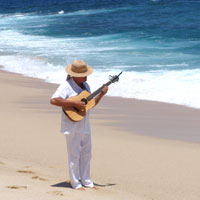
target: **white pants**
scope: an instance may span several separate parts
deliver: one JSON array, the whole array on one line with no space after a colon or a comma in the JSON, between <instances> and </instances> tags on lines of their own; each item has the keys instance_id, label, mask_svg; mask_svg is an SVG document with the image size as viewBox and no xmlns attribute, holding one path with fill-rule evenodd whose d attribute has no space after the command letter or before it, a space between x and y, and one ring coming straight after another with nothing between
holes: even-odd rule
<instances>
[{"instance_id":1,"label":"white pants","mask_svg":"<svg viewBox=\"0 0 200 200\"><path fill-rule=\"evenodd\" d=\"M83 185L87 187L94 187L94 185L90 178L90 170L91 150L91 134L72 133L67 135L66 134L67 148L68 154L69 172L70 180L72 187L72 188L77 189L81 187Z\"/></svg>"}]
</instances>

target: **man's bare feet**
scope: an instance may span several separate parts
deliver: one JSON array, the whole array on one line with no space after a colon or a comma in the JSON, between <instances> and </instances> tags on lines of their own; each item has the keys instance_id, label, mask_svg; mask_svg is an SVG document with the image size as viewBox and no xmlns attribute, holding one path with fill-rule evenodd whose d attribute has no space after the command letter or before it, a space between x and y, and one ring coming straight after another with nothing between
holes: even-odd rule
<instances>
[{"instance_id":1,"label":"man's bare feet","mask_svg":"<svg viewBox=\"0 0 200 200\"><path fill-rule=\"evenodd\" d=\"M98 188L94 186L95 187L88 187L95 190L98 190Z\"/></svg>"},{"instance_id":2,"label":"man's bare feet","mask_svg":"<svg viewBox=\"0 0 200 200\"><path fill-rule=\"evenodd\" d=\"M85 188L81 187L76 190L86 191L85 190Z\"/></svg>"}]
</instances>

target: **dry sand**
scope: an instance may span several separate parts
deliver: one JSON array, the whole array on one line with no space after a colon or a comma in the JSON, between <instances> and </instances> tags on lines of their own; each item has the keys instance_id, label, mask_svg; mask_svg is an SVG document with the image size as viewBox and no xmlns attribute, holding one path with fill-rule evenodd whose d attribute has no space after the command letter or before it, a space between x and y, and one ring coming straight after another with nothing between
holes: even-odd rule
<instances>
[{"instance_id":1,"label":"dry sand","mask_svg":"<svg viewBox=\"0 0 200 200\"><path fill-rule=\"evenodd\" d=\"M66 146L64 136L59 132L60 124L60 109L50 105L49 100L57 85L43 82L42 80L24 77L16 74L0 71L1 96L0 103L0 119L1 123L0 130L0 199L9 200L17 199L22 200L54 200L58 199L73 200L83 199L88 200L116 200L120 199L135 200L200 200L200 194L200 125L200 110L180 106L148 101L141 101L128 99L105 97L91 113L92 138L93 146L93 156L91 166L91 175L98 190L88 189L84 191L77 191L70 188L68 176Z\"/></svg>"}]
</instances>

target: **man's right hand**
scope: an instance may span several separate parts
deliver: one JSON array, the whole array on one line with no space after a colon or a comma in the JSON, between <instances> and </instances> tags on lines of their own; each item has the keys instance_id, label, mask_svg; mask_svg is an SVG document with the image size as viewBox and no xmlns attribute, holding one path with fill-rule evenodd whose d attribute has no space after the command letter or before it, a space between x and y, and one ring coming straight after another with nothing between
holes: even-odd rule
<instances>
[{"instance_id":1,"label":"man's right hand","mask_svg":"<svg viewBox=\"0 0 200 200\"><path fill-rule=\"evenodd\" d=\"M85 110L85 106L86 106L84 102L80 101L74 101L74 107L75 107L79 110L84 111Z\"/></svg>"}]
</instances>

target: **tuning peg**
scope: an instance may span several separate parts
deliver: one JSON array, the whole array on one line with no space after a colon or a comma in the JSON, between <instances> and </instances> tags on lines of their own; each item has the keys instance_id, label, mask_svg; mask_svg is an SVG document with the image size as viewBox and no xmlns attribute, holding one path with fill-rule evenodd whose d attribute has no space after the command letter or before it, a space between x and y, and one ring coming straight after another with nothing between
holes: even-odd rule
<instances>
[{"instance_id":1,"label":"tuning peg","mask_svg":"<svg viewBox=\"0 0 200 200\"><path fill-rule=\"evenodd\" d=\"M109 79L110 81L114 78L113 77L112 75L109 75Z\"/></svg>"}]
</instances>

